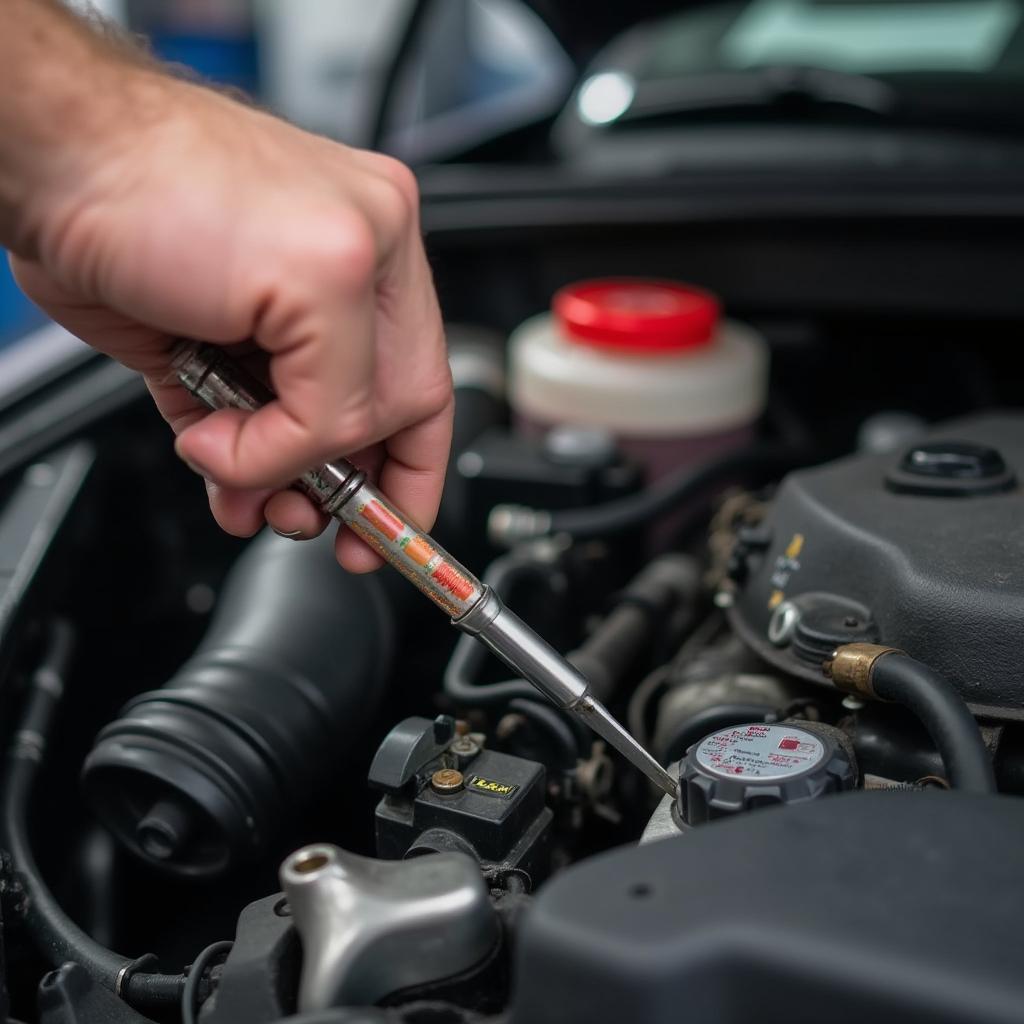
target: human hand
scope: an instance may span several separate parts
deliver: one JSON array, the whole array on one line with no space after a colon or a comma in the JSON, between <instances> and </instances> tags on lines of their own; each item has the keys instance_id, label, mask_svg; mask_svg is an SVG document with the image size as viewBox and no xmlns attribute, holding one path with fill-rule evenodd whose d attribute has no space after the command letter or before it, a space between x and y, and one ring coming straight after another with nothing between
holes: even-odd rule
<instances>
[{"instance_id":1,"label":"human hand","mask_svg":"<svg viewBox=\"0 0 1024 1024\"><path fill-rule=\"evenodd\" d=\"M116 109L85 139L74 139L27 198L12 264L19 284L52 318L99 350L143 374L157 405L178 436L175 448L207 481L213 514L227 532L249 536L266 520L280 533L312 538L327 522L302 494L282 488L307 469L342 454L369 471L384 492L422 528L430 529L437 510L451 435L452 393L439 309L419 233L417 188L410 170L390 158L332 143L201 87L141 68L124 67L101 94ZM279 397L254 415L228 409L208 414L170 377L168 360L175 338L182 336L227 345L251 339L247 349ZM353 572L379 565L378 557L345 530L338 539L339 560Z\"/></svg>"}]
</instances>

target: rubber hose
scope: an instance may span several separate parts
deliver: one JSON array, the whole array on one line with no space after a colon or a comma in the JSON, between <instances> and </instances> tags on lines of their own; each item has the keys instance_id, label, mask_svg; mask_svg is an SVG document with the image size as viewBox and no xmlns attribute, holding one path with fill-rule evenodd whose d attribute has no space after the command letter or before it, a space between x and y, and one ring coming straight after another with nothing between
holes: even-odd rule
<instances>
[{"instance_id":1,"label":"rubber hose","mask_svg":"<svg viewBox=\"0 0 1024 1024\"><path fill-rule=\"evenodd\" d=\"M212 877L262 853L285 822L314 798L324 780L331 777L346 749L356 745L382 697L393 654L395 604L385 597L386 582L377 577L349 575L336 566L331 536L298 544L267 532L248 546L229 574L212 623L197 651L163 688L137 696L100 734L83 767L83 782L97 814L124 846L145 860L183 877Z\"/></svg>"},{"instance_id":2,"label":"rubber hose","mask_svg":"<svg viewBox=\"0 0 1024 1024\"><path fill-rule=\"evenodd\" d=\"M566 533L578 539L609 536L636 528L687 502L698 498L715 485L737 480L748 486L763 484L808 461L809 453L787 446L770 443L760 443L704 463L695 468L687 467L663 479L644 491L596 506L576 509L549 511L550 525L545 532L552 535Z\"/></svg>"},{"instance_id":3,"label":"rubber hose","mask_svg":"<svg viewBox=\"0 0 1024 1024\"><path fill-rule=\"evenodd\" d=\"M618 594L618 604L577 650L566 656L589 680L595 696L602 701L607 700L639 654L650 641L664 618L675 608L694 597L700 584L699 571L693 559L677 554L662 555L650 563ZM447 695L462 706L481 707L504 703L514 699L540 700L537 690L525 680L510 680L488 684L474 684L473 680L486 662L489 652L473 637L463 636L458 641L445 673L444 688ZM551 583L556 569L518 552L511 552L491 562L484 579L503 599L519 581L533 577Z\"/></svg>"},{"instance_id":4,"label":"rubber hose","mask_svg":"<svg viewBox=\"0 0 1024 1024\"><path fill-rule=\"evenodd\" d=\"M519 713L528 720L551 741L560 758L558 767L566 769L574 769L581 754L581 748L576 735L566 720L566 716L557 709L534 699L516 698L509 702L510 711Z\"/></svg>"},{"instance_id":5,"label":"rubber hose","mask_svg":"<svg viewBox=\"0 0 1024 1024\"><path fill-rule=\"evenodd\" d=\"M588 679L594 696L603 702L611 698L616 688L640 656L651 644L668 616L679 607L694 603L700 584L700 570L695 560L685 555L673 553L657 557L635 576L616 598L616 606L568 658Z\"/></svg>"},{"instance_id":6,"label":"rubber hose","mask_svg":"<svg viewBox=\"0 0 1024 1024\"><path fill-rule=\"evenodd\" d=\"M991 757L985 745L976 721L960 696L947 680L922 663L904 654L894 652L878 659L872 668L871 685L878 698L903 705L915 714L931 737L943 761L950 784L955 788L977 793L994 793L997 789Z\"/></svg>"},{"instance_id":7,"label":"rubber hose","mask_svg":"<svg viewBox=\"0 0 1024 1024\"><path fill-rule=\"evenodd\" d=\"M460 635L445 671L443 685L445 693L457 704L463 707L485 707L506 703L514 698L538 699L538 691L530 683L520 679L477 685L473 681L486 663L489 653L479 641L469 635ZM495 559L488 567L482 579L501 597L506 599L515 586L526 580L538 580L550 588L559 571L556 566L518 552L511 552Z\"/></svg>"}]
</instances>

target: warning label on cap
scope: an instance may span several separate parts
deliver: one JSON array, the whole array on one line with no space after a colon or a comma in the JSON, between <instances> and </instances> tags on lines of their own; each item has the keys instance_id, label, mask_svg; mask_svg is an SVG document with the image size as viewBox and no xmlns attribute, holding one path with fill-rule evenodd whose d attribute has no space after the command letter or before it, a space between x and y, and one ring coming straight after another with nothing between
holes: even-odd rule
<instances>
[{"instance_id":1,"label":"warning label on cap","mask_svg":"<svg viewBox=\"0 0 1024 1024\"><path fill-rule=\"evenodd\" d=\"M825 748L819 738L810 732L788 726L757 724L726 729L710 735L699 743L696 753L697 763L705 769L721 776L766 780L783 779L800 774L818 764L825 757Z\"/></svg>"}]
</instances>

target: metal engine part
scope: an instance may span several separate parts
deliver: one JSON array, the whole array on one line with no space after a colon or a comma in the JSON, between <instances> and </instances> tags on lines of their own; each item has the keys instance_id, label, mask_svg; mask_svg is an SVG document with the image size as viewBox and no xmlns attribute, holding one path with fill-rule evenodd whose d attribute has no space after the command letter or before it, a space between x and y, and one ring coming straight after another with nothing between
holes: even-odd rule
<instances>
[{"instance_id":1,"label":"metal engine part","mask_svg":"<svg viewBox=\"0 0 1024 1024\"><path fill-rule=\"evenodd\" d=\"M314 1012L342 1005L369 1006L395 991L458 974L480 962L493 950L500 937L499 923L485 884L474 859L460 853L444 853L402 862L381 861L352 854L331 845L311 845L297 851L284 861L279 874L304 951L298 1003L301 1012Z\"/></svg>"},{"instance_id":2,"label":"metal engine part","mask_svg":"<svg viewBox=\"0 0 1024 1024\"><path fill-rule=\"evenodd\" d=\"M976 714L998 719L1024 719L1024 671L1020 657L1020 624L1024 617L1024 578L1014 557L1024 546L1024 415L1007 413L962 419L942 425L895 454L856 456L787 476L759 529L737 541L729 622L752 648L773 665L810 682L823 683L820 664L839 644L861 641L897 646L947 677Z\"/></svg>"}]
</instances>

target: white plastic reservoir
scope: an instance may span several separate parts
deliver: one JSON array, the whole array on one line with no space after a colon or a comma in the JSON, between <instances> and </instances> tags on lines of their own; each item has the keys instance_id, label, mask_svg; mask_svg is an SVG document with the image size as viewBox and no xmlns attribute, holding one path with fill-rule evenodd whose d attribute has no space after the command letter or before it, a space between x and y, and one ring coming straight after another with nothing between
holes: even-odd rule
<instances>
[{"instance_id":1,"label":"white plastic reservoir","mask_svg":"<svg viewBox=\"0 0 1024 1024\"><path fill-rule=\"evenodd\" d=\"M769 358L766 340L751 327L722 317L719 299L703 289L675 282L627 278L586 281L567 286L554 295L551 312L531 318L514 331L510 339L509 398L519 424L533 432L561 425L597 426L612 431L623 449L646 465L651 476L723 453L748 441L766 403Z\"/></svg>"}]
</instances>

